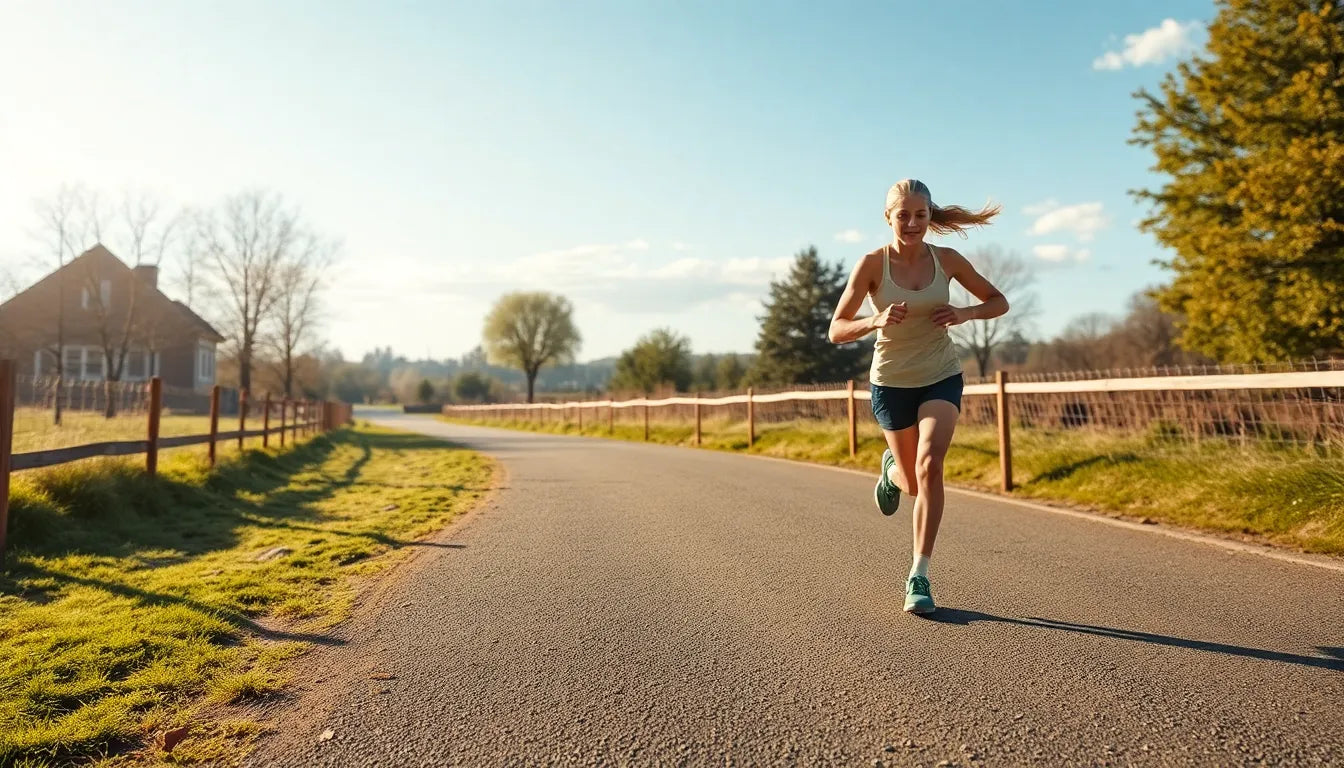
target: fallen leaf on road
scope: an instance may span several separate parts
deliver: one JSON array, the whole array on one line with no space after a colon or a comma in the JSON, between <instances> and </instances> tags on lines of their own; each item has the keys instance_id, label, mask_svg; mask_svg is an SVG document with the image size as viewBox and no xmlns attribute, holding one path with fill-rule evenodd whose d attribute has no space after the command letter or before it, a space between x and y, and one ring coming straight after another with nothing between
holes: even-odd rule
<instances>
[{"instance_id":1,"label":"fallen leaf on road","mask_svg":"<svg viewBox=\"0 0 1344 768\"><path fill-rule=\"evenodd\" d=\"M329 729L322 732L318 739L320 741L326 741L332 739L334 736L334 730Z\"/></svg>"}]
</instances>

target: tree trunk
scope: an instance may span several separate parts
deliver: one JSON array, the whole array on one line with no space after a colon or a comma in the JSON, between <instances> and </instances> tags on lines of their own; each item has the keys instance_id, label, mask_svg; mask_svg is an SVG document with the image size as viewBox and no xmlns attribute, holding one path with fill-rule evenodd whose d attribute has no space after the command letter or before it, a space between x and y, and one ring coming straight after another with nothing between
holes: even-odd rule
<instances>
[{"instance_id":1,"label":"tree trunk","mask_svg":"<svg viewBox=\"0 0 1344 768\"><path fill-rule=\"evenodd\" d=\"M527 402L531 404L534 400L534 386L537 373L536 369L526 370L527 380Z\"/></svg>"}]
</instances>

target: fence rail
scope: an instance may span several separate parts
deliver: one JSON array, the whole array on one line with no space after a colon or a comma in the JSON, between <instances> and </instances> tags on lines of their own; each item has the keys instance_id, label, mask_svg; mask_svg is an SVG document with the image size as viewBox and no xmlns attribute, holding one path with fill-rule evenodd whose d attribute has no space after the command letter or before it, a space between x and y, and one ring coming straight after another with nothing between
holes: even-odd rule
<instances>
[{"instance_id":1,"label":"fence rail","mask_svg":"<svg viewBox=\"0 0 1344 768\"><path fill-rule=\"evenodd\" d=\"M962 421L994 426L999 434L1002 490L1012 491L1011 424L1028 427L1127 429L1157 429L1165 438L1198 441L1215 437L1316 446L1330 454L1344 452L1344 361L1313 362L1311 370L1133 376L1013 382L1007 373L999 372L994 383L971 383L963 388ZM852 382L820 388L758 393L751 389L741 394L676 396L541 403L516 403L444 406L442 414L461 417L541 418L558 411L560 419L567 420L572 410L582 427L586 411L605 411L608 429L613 432L618 413L639 412L647 441L651 410L659 409L678 421L695 420L694 443L701 444L701 422L706 408L727 409L734 418L745 414L748 445L754 445L757 421L784 421L802 418L847 419L850 456L857 455L856 401L871 401L871 393Z\"/></svg>"},{"instance_id":2,"label":"fence rail","mask_svg":"<svg viewBox=\"0 0 1344 768\"><path fill-rule=\"evenodd\" d=\"M208 434L160 436L160 415L165 409L165 390L158 376L144 383L100 387L104 398L97 407L105 407L114 391L128 403L131 395L143 390L143 403L133 411L145 414L146 438L142 440L115 440L13 454L14 416L22 384L34 384L33 380L19 381L12 360L0 360L0 568L3 568L8 520L10 476L13 472L54 466L94 457L146 455L146 472L153 477L157 472L158 452L165 449L202 444L209 445L208 456L211 465L215 465L218 443L235 439L241 449L246 438L261 437L266 448L272 435L277 435L283 447L288 436L310 435L328 431L352 421L352 406L341 402L283 399L273 400L269 394L258 401L250 401L246 391L238 392L234 404L239 429L220 432L221 387L215 385L208 396L210 425ZM248 411L259 405L257 414L262 420L262 428L247 429ZM272 427L272 416L278 416L279 424ZM33 385L30 391L42 391Z\"/></svg>"}]
</instances>

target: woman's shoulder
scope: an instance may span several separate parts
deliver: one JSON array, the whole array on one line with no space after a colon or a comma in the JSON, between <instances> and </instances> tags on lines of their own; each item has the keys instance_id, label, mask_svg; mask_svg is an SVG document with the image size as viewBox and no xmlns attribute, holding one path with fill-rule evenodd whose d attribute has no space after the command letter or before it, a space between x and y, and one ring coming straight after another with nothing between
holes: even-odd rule
<instances>
[{"instance_id":1,"label":"woman's shoulder","mask_svg":"<svg viewBox=\"0 0 1344 768\"><path fill-rule=\"evenodd\" d=\"M962 264L966 262L965 257L953 247L938 245L931 243L926 243L929 247L931 252L941 265L944 271L950 273L958 268Z\"/></svg>"},{"instance_id":2,"label":"woman's shoulder","mask_svg":"<svg viewBox=\"0 0 1344 768\"><path fill-rule=\"evenodd\" d=\"M856 263L861 266L871 264L880 264L885 257L886 251L886 245L879 247L860 256Z\"/></svg>"}]
</instances>

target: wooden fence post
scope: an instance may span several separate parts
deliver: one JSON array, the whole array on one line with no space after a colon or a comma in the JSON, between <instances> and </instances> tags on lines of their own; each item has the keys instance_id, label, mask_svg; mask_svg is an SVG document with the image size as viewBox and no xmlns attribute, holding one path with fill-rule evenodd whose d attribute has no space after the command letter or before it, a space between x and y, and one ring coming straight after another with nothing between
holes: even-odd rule
<instances>
[{"instance_id":1,"label":"wooden fence post","mask_svg":"<svg viewBox=\"0 0 1344 768\"><path fill-rule=\"evenodd\" d=\"M248 390L245 389L240 391L239 402L239 434L237 443L240 454L244 447L244 438L243 433L246 429L246 421L248 401Z\"/></svg>"},{"instance_id":2,"label":"wooden fence post","mask_svg":"<svg viewBox=\"0 0 1344 768\"><path fill-rule=\"evenodd\" d=\"M280 446L283 448L286 444L286 434L287 430L286 426L287 416L290 400L287 397L281 400L280 407Z\"/></svg>"},{"instance_id":3,"label":"wooden fence post","mask_svg":"<svg viewBox=\"0 0 1344 768\"><path fill-rule=\"evenodd\" d=\"M212 467L216 464L220 389L220 385L214 385L211 390L210 409L210 425L208 450L210 467Z\"/></svg>"},{"instance_id":4,"label":"wooden fence post","mask_svg":"<svg viewBox=\"0 0 1344 768\"><path fill-rule=\"evenodd\" d=\"M614 401L609 401L608 412L608 428L609 434L614 434Z\"/></svg>"},{"instance_id":5,"label":"wooden fence post","mask_svg":"<svg viewBox=\"0 0 1344 768\"><path fill-rule=\"evenodd\" d=\"M580 404L576 406L577 411L578 431L582 434L583 426L583 406Z\"/></svg>"},{"instance_id":6,"label":"wooden fence post","mask_svg":"<svg viewBox=\"0 0 1344 768\"><path fill-rule=\"evenodd\" d=\"M264 399L263 412L263 448L269 448L269 437L271 406L271 394L267 392Z\"/></svg>"},{"instance_id":7,"label":"wooden fence post","mask_svg":"<svg viewBox=\"0 0 1344 768\"><path fill-rule=\"evenodd\" d=\"M1006 388L1008 377L1007 372L1001 370L996 372L997 394L997 414L1001 471L1001 487L1004 492L1009 492L1013 489L1010 434L1009 427L1009 400Z\"/></svg>"},{"instance_id":8,"label":"wooden fence post","mask_svg":"<svg viewBox=\"0 0 1344 768\"><path fill-rule=\"evenodd\" d=\"M701 427L702 423L701 415L700 393L697 391L695 395L694 413L695 419L695 442L697 446L701 445L702 439L702 431Z\"/></svg>"},{"instance_id":9,"label":"wooden fence post","mask_svg":"<svg viewBox=\"0 0 1344 768\"><path fill-rule=\"evenodd\" d=\"M649 441L649 406L647 402L643 405L644 427L644 440Z\"/></svg>"},{"instance_id":10,"label":"wooden fence post","mask_svg":"<svg viewBox=\"0 0 1344 768\"><path fill-rule=\"evenodd\" d=\"M855 382L851 378L847 385L848 417L848 427L849 449L852 458L856 457L857 453L856 410L854 391L855 393Z\"/></svg>"},{"instance_id":11,"label":"wooden fence post","mask_svg":"<svg viewBox=\"0 0 1344 768\"><path fill-rule=\"evenodd\" d=\"M753 389L749 387L747 391L748 421L749 439L748 445L750 449L754 444L754 412Z\"/></svg>"},{"instance_id":12,"label":"wooden fence post","mask_svg":"<svg viewBox=\"0 0 1344 768\"><path fill-rule=\"evenodd\" d=\"M150 392L148 409L146 470L150 477L156 477L161 413L162 407L162 379L158 376L153 376L150 382Z\"/></svg>"},{"instance_id":13,"label":"wooden fence post","mask_svg":"<svg viewBox=\"0 0 1344 768\"><path fill-rule=\"evenodd\" d=\"M12 447L14 412L16 400L16 376L14 360L0 360L0 571L3 571L7 537L10 475Z\"/></svg>"}]
</instances>

